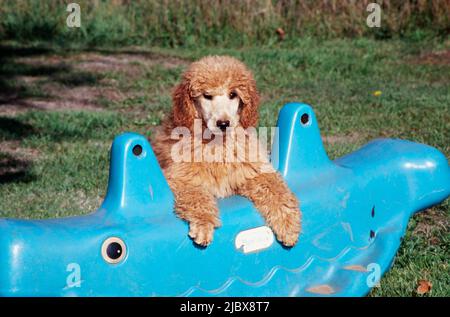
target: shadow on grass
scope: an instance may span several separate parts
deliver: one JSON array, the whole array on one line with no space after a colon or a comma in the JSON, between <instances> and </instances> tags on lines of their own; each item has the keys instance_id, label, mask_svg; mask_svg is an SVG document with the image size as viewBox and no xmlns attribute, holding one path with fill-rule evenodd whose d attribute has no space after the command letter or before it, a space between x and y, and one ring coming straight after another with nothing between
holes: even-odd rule
<instances>
[{"instance_id":1,"label":"shadow on grass","mask_svg":"<svg viewBox=\"0 0 450 317\"><path fill-rule=\"evenodd\" d=\"M30 159L22 158L18 155L3 152L0 147L0 185L8 183L28 182L32 181L36 178L31 174L30 169L32 165L32 161ZM29 124L23 123L16 119L7 117L0 117L0 134L2 139L13 140L20 140L34 133L33 127Z\"/></svg>"},{"instance_id":2,"label":"shadow on grass","mask_svg":"<svg viewBox=\"0 0 450 317\"><path fill-rule=\"evenodd\" d=\"M42 77L48 82L55 82L68 87L87 85L91 86L97 84L102 76L88 72L75 70L69 65L62 62L57 64L51 63L45 63L45 59L34 65L28 63L18 62L16 58L27 57L35 57L44 55L55 54L54 50L48 48L36 47L18 47L0 44L0 106L8 104L13 104L20 108L38 108L31 103L25 100L31 98L39 98L54 99L52 96L43 91L39 85L43 83L40 81L31 84L21 80L20 76L37 77Z\"/></svg>"},{"instance_id":3,"label":"shadow on grass","mask_svg":"<svg viewBox=\"0 0 450 317\"><path fill-rule=\"evenodd\" d=\"M81 72L74 69L69 65L63 62L59 63L50 62L45 58L39 59L37 63L29 63L17 60L21 58L43 57L57 53L52 49L45 47L39 47L4 45L0 44L0 112L4 106L7 114L9 105L16 109L33 110L42 110L28 99L33 98L45 98L45 100L51 100L55 98L42 90L42 85L45 81L61 84L70 88L83 85L95 85L100 76L86 72ZM36 128L27 122L27 117L15 117L9 116L0 116L0 142L4 141L3 146L0 146L0 185L15 182L29 182L36 178L29 172L33 162L30 158L25 158L8 149L8 141L20 141L34 135L40 136L47 135L54 139L55 130ZM23 77L31 77L25 81Z\"/></svg>"},{"instance_id":4,"label":"shadow on grass","mask_svg":"<svg viewBox=\"0 0 450 317\"><path fill-rule=\"evenodd\" d=\"M9 139L20 140L24 138L29 136L35 132L34 128L30 124L24 123L14 118L8 117L0 117L0 135L5 139Z\"/></svg>"},{"instance_id":5,"label":"shadow on grass","mask_svg":"<svg viewBox=\"0 0 450 317\"><path fill-rule=\"evenodd\" d=\"M53 50L49 48L45 47L22 47L7 45L0 45L0 59L11 57L23 57L39 55L49 54L53 52Z\"/></svg>"},{"instance_id":6,"label":"shadow on grass","mask_svg":"<svg viewBox=\"0 0 450 317\"><path fill-rule=\"evenodd\" d=\"M0 185L15 182L13 183L24 182L29 182L34 181L35 177L30 171L32 163L30 160L14 156L8 153L0 153Z\"/></svg>"},{"instance_id":7,"label":"shadow on grass","mask_svg":"<svg viewBox=\"0 0 450 317\"><path fill-rule=\"evenodd\" d=\"M1 45L0 46L0 106L14 101L19 101L24 98L29 97L35 94L24 84L17 81L15 77L21 75L28 75L32 76L42 71L50 71L47 69L35 69L27 65L18 63L14 61L14 58L38 55L49 53L49 50L41 48L23 48Z\"/></svg>"}]
</instances>

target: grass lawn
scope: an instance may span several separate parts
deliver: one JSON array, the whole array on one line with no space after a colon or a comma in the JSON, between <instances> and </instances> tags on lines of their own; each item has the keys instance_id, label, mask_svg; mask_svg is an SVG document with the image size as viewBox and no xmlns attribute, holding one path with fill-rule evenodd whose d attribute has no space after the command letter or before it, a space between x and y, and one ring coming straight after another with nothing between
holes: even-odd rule
<instances>
[{"instance_id":1,"label":"grass lawn","mask_svg":"<svg viewBox=\"0 0 450 317\"><path fill-rule=\"evenodd\" d=\"M425 43L397 41L378 41L366 39L317 41L305 39L294 48L287 46L228 49L169 49L134 47L117 49L66 50L36 45L24 46L11 42L0 43L0 217L45 218L84 214L95 210L101 203L107 184L109 147L114 136L124 131L135 131L149 136L170 108L170 91L189 62L206 54L229 54L242 59L254 72L262 95L261 126L275 126L278 110L288 101L304 101L314 106L329 155L334 158L355 150L368 141L379 136L407 139L435 146L450 157L450 41ZM432 282L432 289L425 296L450 296L449 235L450 205L448 201L413 217L393 267L380 282L382 286L371 291L371 296L415 296L419 279ZM372 95L377 89L382 92L381 96Z\"/></svg>"}]
</instances>

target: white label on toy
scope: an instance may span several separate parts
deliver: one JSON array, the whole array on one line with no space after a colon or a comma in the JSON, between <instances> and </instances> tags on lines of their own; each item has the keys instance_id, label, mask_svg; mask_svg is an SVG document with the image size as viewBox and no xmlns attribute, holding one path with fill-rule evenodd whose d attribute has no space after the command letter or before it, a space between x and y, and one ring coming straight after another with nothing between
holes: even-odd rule
<instances>
[{"instance_id":1,"label":"white label on toy","mask_svg":"<svg viewBox=\"0 0 450 317\"><path fill-rule=\"evenodd\" d=\"M265 226L259 227L243 231L242 231L236 236L235 243L235 247L245 253L249 253L266 249L272 245L274 241L274 236L272 231L269 227Z\"/></svg>"}]
</instances>

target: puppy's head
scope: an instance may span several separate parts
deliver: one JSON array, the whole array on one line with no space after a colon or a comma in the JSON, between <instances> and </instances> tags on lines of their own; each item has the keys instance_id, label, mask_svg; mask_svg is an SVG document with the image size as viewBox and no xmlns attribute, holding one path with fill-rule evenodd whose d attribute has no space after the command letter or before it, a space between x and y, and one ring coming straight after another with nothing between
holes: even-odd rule
<instances>
[{"instance_id":1,"label":"puppy's head","mask_svg":"<svg viewBox=\"0 0 450 317\"><path fill-rule=\"evenodd\" d=\"M245 128L256 125L258 120L259 95L256 88L256 84L252 74L243 63L234 58L227 56L207 56L192 64L183 74L181 83L177 86L173 94L173 119L176 126L184 126L191 128L195 119L202 119L207 128L214 133L222 133L229 127L231 128L241 126Z\"/></svg>"}]
</instances>

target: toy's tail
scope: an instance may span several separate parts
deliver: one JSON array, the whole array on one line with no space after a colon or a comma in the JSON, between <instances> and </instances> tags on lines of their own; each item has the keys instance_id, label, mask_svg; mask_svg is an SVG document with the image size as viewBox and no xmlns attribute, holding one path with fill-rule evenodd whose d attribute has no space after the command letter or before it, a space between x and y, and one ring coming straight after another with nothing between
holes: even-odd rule
<instances>
[{"instance_id":1,"label":"toy's tail","mask_svg":"<svg viewBox=\"0 0 450 317\"><path fill-rule=\"evenodd\" d=\"M404 198L404 205L409 204L412 212L419 211L439 203L447 198L450 194L450 167L444 154L435 148L427 145L409 141L396 139L377 139L367 144L357 151L340 158L335 161L337 165L346 167L351 169L360 177L371 182L372 186L384 195L385 201L391 193L401 194ZM375 182L379 182L376 187Z\"/></svg>"}]
</instances>

